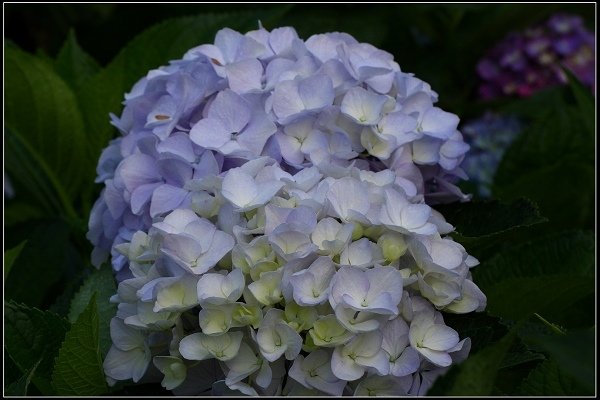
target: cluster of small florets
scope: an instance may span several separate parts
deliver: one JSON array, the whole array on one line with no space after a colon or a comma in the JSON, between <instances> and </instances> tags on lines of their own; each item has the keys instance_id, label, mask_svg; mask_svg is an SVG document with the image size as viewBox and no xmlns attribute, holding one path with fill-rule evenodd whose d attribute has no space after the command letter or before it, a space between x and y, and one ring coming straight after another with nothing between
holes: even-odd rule
<instances>
[{"instance_id":1,"label":"cluster of small florets","mask_svg":"<svg viewBox=\"0 0 600 400\"><path fill-rule=\"evenodd\" d=\"M461 166L469 177L471 182L476 186L479 197L491 197L493 180L499 165L506 151L523 130L523 123L516 115L505 115L488 112L482 116L466 122L461 127L465 140L470 146L469 155L463 161Z\"/></svg>"},{"instance_id":2,"label":"cluster of small florets","mask_svg":"<svg viewBox=\"0 0 600 400\"><path fill-rule=\"evenodd\" d=\"M479 88L480 96L487 99L510 95L526 97L545 87L567 82L567 78L561 68L567 68L572 72L585 84L595 91L595 36L585 28L581 17L567 14L556 14L543 23L521 32L510 34L490 51L478 64L477 71L483 82Z\"/></svg>"},{"instance_id":3,"label":"cluster of small florets","mask_svg":"<svg viewBox=\"0 0 600 400\"><path fill-rule=\"evenodd\" d=\"M112 123L124 133L101 154L97 179L106 185L91 214L89 238L95 246L93 261L99 265L111 255L119 286L113 299L119 310L111 322L112 346L103 364L108 382L160 378L164 387L177 393L200 394L215 380L214 363L221 367L226 387L247 394L390 394L424 394L435 377L466 356L471 343L445 324L441 312L464 313L483 310L487 299L472 281L469 269L478 263L461 245L444 236L454 228L425 202L467 198L450 181L464 175L459 167L468 148L457 128L459 118L434 106L436 95L426 83L400 70L391 55L342 33L321 34L302 42L292 28L260 29L243 35L229 29L220 30L213 45L201 45L168 66L150 72L127 94L123 114Z\"/></svg>"}]
</instances>

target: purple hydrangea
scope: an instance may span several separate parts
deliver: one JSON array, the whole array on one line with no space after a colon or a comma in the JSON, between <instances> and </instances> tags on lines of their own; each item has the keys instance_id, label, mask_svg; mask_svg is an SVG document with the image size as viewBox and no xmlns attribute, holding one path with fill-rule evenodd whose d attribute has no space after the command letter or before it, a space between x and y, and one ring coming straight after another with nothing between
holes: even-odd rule
<instances>
[{"instance_id":1,"label":"purple hydrangea","mask_svg":"<svg viewBox=\"0 0 600 400\"><path fill-rule=\"evenodd\" d=\"M581 81L595 92L595 36L584 27L582 17L560 13L554 15L542 23L520 32L512 32L490 50L477 65L477 72L482 81L479 87L479 95L486 100L503 96L513 96L526 97L542 89L553 85L565 83L567 79L561 68L567 68L577 76Z\"/></svg>"},{"instance_id":2,"label":"purple hydrangea","mask_svg":"<svg viewBox=\"0 0 600 400\"><path fill-rule=\"evenodd\" d=\"M466 176L460 166L469 147L458 130L459 117L436 106L437 95L428 84L401 70L390 54L343 33L319 34L302 41L293 28L261 29L242 34L227 28L217 32L214 44L197 46L169 65L149 72L125 97L125 107L120 117L112 116L112 123L123 133L102 152L97 171L104 188L90 215L88 238L94 243L93 261L97 266L111 257L119 288L111 300L119 305L111 324L112 347L103 363L108 382L162 380L163 386L177 394L195 395L205 392L220 375L225 387L249 395L365 394L400 395L425 393L435 378L468 355L471 341L445 325L441 312L464 313L484 310L487 298L472 281L470 269L479 263L460 244L445 236L454 229L430 203L470 199L453 184Z\"/></svg>"}]
</instances>

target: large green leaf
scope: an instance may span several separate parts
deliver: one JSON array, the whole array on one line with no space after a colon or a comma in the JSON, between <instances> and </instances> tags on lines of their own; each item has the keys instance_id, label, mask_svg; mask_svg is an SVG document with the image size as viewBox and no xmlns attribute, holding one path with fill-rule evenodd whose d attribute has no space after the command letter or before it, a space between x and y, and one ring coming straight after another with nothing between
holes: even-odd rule
<instances>
[{"instance_id":1,"label":"large green leaf","mask_svg":"<svg viewBox=\"0 0 600 400\"><path fill-rule=\"evenodd\" d=\"M111 343L110 330L110 320L116 313L116 304L109 302L110 297L116 293L116 283L110 266L104 265L99 269L94 271L86 280L72 299L68 316L69 321L74 323L87 306L93 296L97 297L97 311L99 319L99 339L101 354L105 355L110 347Z\"/></svg>"},{"instance_id":2,"label":"large green leaf","mask_svg":"<svg viewBox=\"0 0 600 400\"><path fill-rule=\"evenodd\" d=\"M577 393L570 393L574 395L590 395L594 393L595 379L595 367L596 369L595 356L595 327L582 330L570 331L563 335L552 335L536 333L521 333L520 336L530 345L535 346L549 355L552 359L556 361L559 367L561 375L570 378L575 382L579 388Z\"/></svg>"},{"instance_id":3,"label":"large green leaf","mask_svg":"<svg viewBox=\"0 0 600 400\"><path fill-rule=\"evenodd\" d=\"M5 125L23 151L29 153L27 158L8 157L6 166L11 176L22 176L18 170L22 168L40 168L50 181L65 212L70 212L70 202L81 194L81 183L89 177L90 160L85 151L85 132L77 100L68 85L43 61L32 55L8 46L5 50ZM39 182L32 179L25 183L31 192L38 190ZM17 162L29 162L35 161L35 165L24 165Z\"/></svg>"},{"instance_id":4,"label":"large green leaf","mask_svg":"<svg viewBox=\"0 0 600 400\"><path fill-rule=\"evenodd\" d=\"M6 280L15 261L21 252L27 241L25 240L15 247L11 249L5 251L4 256L4 280Z\"/></svg>"},{"instance_id":5,"label":"large green leaf","mask_svg":"<svg viewBox=\"0 0 600 400\"><path fill-rule=\"evenodd\" d=\"M517 328L512 328L502 339L471 356L460 364L454 366L442 377L438 379L432 388L428 391L427 395L464 396L484 396L489 395L492 391L497 374L502 362L514 339Z\"/></svg>"},{"instance_id":6,"label":"large green leaf","mask_svg":"<svg viewBox=\"0 0 600 400\"><path fill-rule=\"evenodd\" d=\"M71 29L63 46L57 56L55 63L55 69L64 81L75 91L79 89L87 79L99 72L101 68L93 58L81 49L76 39L75 32Z\"/></svg>"},{"instance_id":7,"label":"large green leaf","mask_svg":"<svg viewBox=\"0 0 600 400\"><path fill-rule=\"evenodd\" d=\"M542 166L520 166L521 172L515 173L510 180L500 183L494 192L496 196L509 200L516 197L526 196L534 201L539 205L541 212L549 221L552 226L559 229L588 228L593 227L595 198L594 194L595 170L593 162L583 163L584 156L571 156L558 159L548 158L547 164ZM588 145L593 148L593 141Z\"/></svg>"},{"instance_id":8,"label":"large green leaf","mask_svg":"<svg viewBox=\"0 0 600 400\"><path fill-rule=\"evenodd\" d=\"M130 91L134 83L146 75L149 70L165 65L171 60L181 58L185 52L191 48L202 44L213 43L215 34L220 29L226 27L242 31L257 28L259 18L265 25L279 15L287 11L288 7L278 7L266 12L244 12L216 14L205 14L193 17L171 19L156 25L143 32L130 42L103 71L92 78L78 94L82 102L83 113L95 153L91 157L97 159L101 149L106 146L114 131L109 124L109 113L120 114L121 104L125 93Z\"/></svg>"},{"instance_id":9,"label":"large green leaf","mask_svg":"<svg viewBox=\"0 0 600 400\"><path fill-rule=\"evenodd\" d=\"M11 383L5 389L5 394L9 396L26 396L28 391L29 386L37 368L43 359L41 357L36 364L29 370L24 373L18 380Z\"/></svg>"},{"instance_id":10,"label":"large green leaf","mask_svg":"<svg viewBox=\"0 0 600 400\"><path fill-rule=\"evenodd\" d=\"M544 360L545 358L543 354L539 352L535 352L530 350L522 341L517 339L510 350L506 354L500 366L501 369L511 368L516 366L534 361L540 360Z\"/></svg>"},{"instance_id":11,"label":"large green leaf","mask_svg":"<svg viewBox=\"0 0 600 400\"><path fill-rule=\"evenodd\" d=\"M494 285L485 292L488 299L488 305L487 309L490 314L515 321L524 319L535 313L541 313L559 321L563 314L568 312L572 305L594 291L594 282L590 278L565 274L547 276L508 278Z\"/></svg>"},{"instance_id":12,"label":"large green leaf","mask_svg":"<svg viewBox=\"0 0 600 400\"><path fill-rule=\"evenodd\" d=\"M52 377L52 384L57 394L65 396L91 396L105 394L107 390L103 372L102 361L100 354L98 330L99 324L96 300L96 294L94 294L85 309L79 316L67 334L57 357Z\"/></svg>"},{"instance_id":13,"label":"large green leaf","mask_svg":"<svg viewBox=\"0 0 600 400\"><path fill-rule=\"evenodd\" d=\"M506 326L502 324L498 318L490 316L483 311L478 313L460 314L444 314L444 320L446 325L456 330L459 334L460 338L470 337L471 341L471 347L470 354L474 354L490 344L498 341L506 334L507 330Z\"/></svg>"},{"instance_id":14,"label":"large green leaf","mask_svg":"<svg viewBox=\"0 0 600 400\"><path fill-rule=\"evenodd\" d=\"M595 116L596 118L594 97L591 90L583 85L575 75L569 70L565 68L563 70L567 76L569 81L569 87L574 96L582 117L585 128L590 132L594 132L595 128Z\"/></svg>"},{"instance_id":15,"label":"large green leaf","mask_svg":"<svg viewBox=\"0 0 600 400\"><path fill-rule=\"evenodd\" d=\"M495 177L495 182L498 186L502 186L535 168L539 168L555 162L568 155L580 155L581 161L593 163L594 157L594 148L589 146L594 143L594 132L588 130L582 120L582 114L578 107L567 104L562 99L555 101L552 110L542 111L530 127L523 132L505 153Z\"/></svg>"},{"instance_id":16,"label":"large green leaf","mask_svg":"<svg viewBox=\"0 0 600 400\"><path fill-rule=\"evenodd\" d=\"M14 260L13 265L6 279L5 292L5 297L19 302L23 302L31 306L42 306L53 287L59 283L66 270L69 260L69 228L61 221L54 221L49 223L40 224L31 233L19 256Z\"/></svg>"},{"instance_id":17,"label":"large green leaf","mask_svg":"<svg viewBox=\"0 0 600 400\"><path fill-rule=\"evenodd\" d=\"M594 238L592 233L576 231L543 236L506 250L485 261L473 272L475 281L488 297L488 312L499 317L516 321L537 313L556 321L563 322L572 305L590 296L594 290Z\"/></svg>"},{"instance_id":18,"label":"large green leaf","mask_svg":"<svg viewBox=\"0 0 600 400\"><path fill-rule=\"evenodd\" d=\"M21 222L28 219L27 214L23 215L20 208L25 208L33 218L43 215L49 215L66 214L72 217L76 215L72 206L71 201L64 190L56 174L51 170L35 148L30 145L27 141L12 130L5 127L4 131L5 159L5 165L8 173L16 187L16 200L27 196L29 200L33 200L36 206L31 206L26 203L12 203L11 206L18 209L14 212L8 211L7 219L9 224Z\"/></svg>"},{"instance_id":19,"label":"large green leaf","mask_svg":"<svg viewBox=\"0 0 600 400\"><path fill-rule=\"evenodd\" d=\"M527 242L522 243L492 257L473 270L475 282L485 291L500 281L510 278L533 277L560 274L585 277L591 281L594 275L594 259L595 239L593 233L581 231L555 233L536 238Z\"/></svg>"},{"instance_id":20,"label":"large green leaf","mask_svg":"<svg viewBox=\"0 0 600 400\"><path fill-rule=\"evenodd\" d=\"M29 220L34 220L43 218L43 211L37 206L20 201L16 202L10 202L6 201L4 209L4 227L7 228ZM6 146L6 139L5 144Z\"/></svg>"},{"instance_id":21,"label":"large green leaf","mask_svg":"<svg viewBox=\"0 0 600 400\"><path fill-rule=\"evenodd\" d=\"M529 200L524 198L520 198L508 203L503 203L497 200L476 201L464 203L455 203L436 207L443 215L448 222L455 226L457 232L462 238L487 237L522 227L534 225L546 221L540 214L536 205Z\"/></svg>"},{"instance_id":22,"label":"large green leaf","mask_svg":"<svg viewBox=\"0 0 600 400\"><path fill-rule=\"evenodd\" d=\"M567 396L590 395L594 392L588 392L584 389L571 377L565 374L559 367L558 363L554 360L546 360L538 365L521 384L518 390L520 395L531 396Z\"/></svg>"},{"instance_id":23,"label":"large green leaf","mask_svg":"<svg viewBox=\"0 0 600 400\"><path fill-rule=\"evenodd\" d=\"M69 325L66 320L53 313L29 307L10 301L4 305L4 332L5 348L12 359L24 375L29 374L35 369L35 373L31 380L43 395L53 394L50 379L55 358Z\"/></svg>"},{"instance_id":24,"label":"large green leaf","mask_svg":"<svg viewBox=\"0 0 600 400\"><path fill-rule=\"evenodd\" d=\"M552 97L545 107L538 106L534 108L535 118L531 124L507 150L496 173L493 192L496 197L508 200L521 196L525 196L537 202L543 215L548 218L552 227L561 229L591 227L594 221L595 144L595 132L589 118L593 118L593 111L581 92L576 90L574 95L565 88Z\"/></svg>"}]
</instances>

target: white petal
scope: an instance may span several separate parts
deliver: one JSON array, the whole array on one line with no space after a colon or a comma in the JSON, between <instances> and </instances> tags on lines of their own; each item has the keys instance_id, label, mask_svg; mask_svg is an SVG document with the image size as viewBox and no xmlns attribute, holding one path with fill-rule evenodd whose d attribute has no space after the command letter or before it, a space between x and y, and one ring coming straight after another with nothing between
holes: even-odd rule
<instances>
[{"instance_id":1,"label":"white petal","mask_svg":"<svg viewBox=\"0 0 600 400\"><path fill-rule=\"evenodd\" d=\"M186 379L187 373L187 369L182 360L177 357L167 356L156 356L152 359L154 364L164 375L162 382L162 386L167 390L171 390L180 385Z\"/></svg>"},{"instance_id":2,"label":"white petal","mask_svg":"<svg viewBox=\"0 0 600 400\"><path fill-rule=\"evenodd\" d=\"M252 199L251 206L259 206L263 205L271 200L284 185L284 183L279 181L269 181L267 182L263 182L258 184L257 189L257 193L256 197Z\"/></svg>"},{"instance_id":3,"label":"white petal","mask_svg":"<svg viewBox=\"0 0 600 400\"><path fill-rule=\"evenodd\" d=\"M165 184L156 188L152 194L150 210L150 216L153 218L161 214L178 208L182 204L189 192L190 191L170 185Z\"/></svg>"},{"instance_id":4,"label":"white petal","mask_svg":"<svg viewBox=\"0 0 600 400\"><path fill-rule=\"evenodd\" d=\"M297 114L304 110L304 104L298 92L297 82L290 80L281 82L276 85L272 96L273 102L273 110L276 116L281 120Z\"/></svg>"},{"instance_id":5,"label":"white petal","mask_svg":"<svg viewBox=\"0 0 600 400\"><path fill-rule=\"evenodd\" d=\"M186 278L176 280L176 281L166 285L163 288L162 284L158 289L156 300L153 311L159 312L164 311L183 311L191 308L197 305L198 301L196 287L196 281L194 277L184 277Z\"/></svg>"},{"instance_id":6,"label":"white petal","mask_svg":"<svg viewBox=\"0 0 600 400\"><path fill-rule=\"evenodd\" d=\"M327 299L328 293L319 292L319 291L315 289L316 283L315 276L306 270L293 274L290 278L290 283L293 289L293 298L296 303L302 306L310 306L322 303Z\"/></svg>"},{"instance_id":7,"label":"white petal","mask_svg":"<svg viewBox=\"0 0 600 400\"><path fill-rule=\"evenodd\" d=\"M303 103L306 110L317 110L332 104L334 99L334 92L332 83L329 77L323 74L315 74L299 82L298 87L298 93Z\"/></svg>"},{"instance_id":8,"label":"white petal","mask_svg":"<svg viewBox=\"0 0 600 400\"><path fill-rule=\"evenodd\" d=\"M379 375L387 375L390 369L390 365L388 357L384 351L380 350L374 356L368 357L361 357L357 359L357 363L361 365L375 369Z\"/></svg>"},{"instance_id":9,"label":"white petal","mask_svg":"<svg viewBox=\"0 0 600 400\"><path fill-rule=\"evenodd\" d=\"M335 181L336 182L332 184L327 193L327 199L338 216L344 219L349 218L349 211L352 210L360 214L365 215L368 211L370 207L370 202L368 196L368 191L366 185L362 182L350 177L346 177Z\"/></svg>"},{"instance_id":10,"label":"white petal","mask_svg":"<svg viewBox=\"0 0 600 400\"><path fill-rule=\"evenodd\" d=\"M365 297L369 289L369 282L363 271L361 269L353 267L341 267L336 273L332 279L331 284L330 305L335 309L338 303L342 303L342 296L345 294L349 294L353 297L361 299Z\"/></svg>"},{"instance_id":11,"label":"white petal","mask_svg":"<svg viewBox=\"0 0 600 400\"><path fill-rule=\"evenodd\" d=\"M294 361L288 373L289 377L295 380L301 384L305 387L310 388L310 385L307 385L305 372L303 370L302 365L304 361L304 356L299 355Z\"/></svg>"},{"instance_id":12,"label":"white petal","mask_svg":"<svg viewBox=\"0 0 600 400\"><path fill-rule=\"evenodd\" d=\"M274 326L268 326L259 328L256 339L263 357L269 361L274 361L283 355L286 349L284 338L282 338Z\"/></svg>"},{"instance_id":13,"label":"white petal","mask_svg":"<svg viewBox=\"0 0 600 400\"><path fill-rule=\"evenodd\" d=\"M402 297L402 275L398 270L392 267L376 267L366 271L366 275L369 281L369 290L366 299L368 303L383 293L389 293L392 299L390 299L396 308Z\"/></svg>"},{"instance_id":14,"label":"white petal","mask_svg":"<svg viewBox=\"0 0 600 400\"><path fill-rule=\"evenodd\" d=\"M236 93L241 94L253 91L258 91L262 89L261 81L263 73L263 68L261 62L256 59L250 59L226 65L225 69L227 75L229 86Z\"/></svg>"},{"instance_id":15,"label":"white petal","mask_svg":"<svg viewBox=\"0 0 600 400\"><path fill-rule=\"evenodd\" d=\"M445 352L433 350L424 347L422 348L418 348L419 353L424 356L427 360L440 367L446 367L452 365L452 360L449 354Z\"/></svg>"},{"instance_id":16,"label":"white petal","mask_svg":"<svg viewBox=\"0 0 600 400\"><path fill-rule=\"evenodd\" d=\"M439 161L439 150L442 144L441 140L433 138L425 137L416 141L412 142L412 150L413 158L414 162L418 164L429 165L433 165Z\"/></svg>"},{"instance_id":17,"label":"white petal","mask_svg":"<svg viewBox=\"0 0 600 400\"><path fill-rule=\"evenodd\" d=\"M227 296L223 291L223 287L225 279L224 275L216 273L205 273L200 278L197 285L197 293L200 304L206 303L215 304L226 304Z\"/></svg>"},{"instance_id":18,"label":"white petal","mask_svg":"<svg viewBox=\"0 0 600 400\"><path fill-rule=\"evenodd\" d=\"M383 343L382 348L392 357L398 357L406 347L408 344L408 333L409 329L407 324L402 317L397 317L387 323L382 329L383 339Z\"/></svg>"},{"instance_id":19,"label":"white petal","mask_svg":"<svg viewBox=\"0 0 600 400\"><path fill-rule=\"evenodd\" d=\"M205 118L197 122L192 128L190 132L190 139L196 144L208 149L218 149L230 141L231 134L220 120L212 118Z\"/></svg>"},{"instance_id":20,"label":"white petal","mask_svg":"<svg viewBox=\"0 0 600 400\"><path fill-rule=\"evenodd\" d=\"M182 339L179 345L179 351L181 355L185 358L189 360L203 360L212 357L210 353L202 344L201 339L204 335L201 333L195 333L187 336Z\"/></svg>"},{"instance_id":21,"label":"white petal","mask_svg":"<svg viewBox=\"0 0 600 400\"><path fill-rule=\"evenodd\" d=\"M141 348L137 348L129 351L124 351L120 350L112 345L104 361L103 366L105 374L109 377L116 380L122 380L133 379L136 383L143 377L150 361L150 352Z\"/></svg>"},{"instance_id":22,"label":"white petal","mask_svg":"<svg viewBox=\"0 0 600 400\"><path fill-rule=\"evenodd\" d=\"M433 350L446 351L455 346L459 341L459 337L456 331L447 326L443 325L433 324L426 332L422 341L422 345Z\"/></svg>"},{"instance_id":23,"label":"white petal","mask_svg":"<svg viewBox=\"0 0 600 400\"><path fill-rule=\"evenodd\" d=\"M203 332L207 335L219 335L228 331L232 323L232 307L222 305L218 308L209 307L206 304L205 307L200 310L199 315L199 324Z\"/></svg>"},{"instance_id":24,"label":"white petal","mask_svg":"<svg viewBox=\"0 0 600 400\"><path fill-rule=\"evenodd\" d=\"M189 209L176 209L168 215L165 218L162 222L158 222L152 225L163 233L181 233L187 225L195 221L199 220L199 218L195 213L195 212Z\"/></svg>"},{"instance_id":25,"label":"white petal","mask_svg":"<svg viewBox=\"0 0 600 400\"><path fill-rule=\"evenodd\" d=\"M226 378L226 384L229 385L246 378L248 376L259 369L259 365L258 360L253 351L246 343L241 343L240 347L236 356L230 360L225 362L229 370L229 372Z\"/></svg>"},{"instance_id":26,"label":"white petal","mask_svg":"<svg viewBox=\"0 0 600 400\"><path fill-rule=\"evenodd\" d=\"M390 367L390 374L399 377L407 376L413 373L418 370L420 363L420 358L416 350L409 346L402 352L401 356L392 363Z\"/></svg>"},{"instance_id":27,"label":"white petal","mask_svg":"<svg viewBox=\"0 0 600 400\"><path fill-rule=\"evenodd\" d=\"M252 176L240 169L236 168L228 171L222 183L222 193L224 197L237 207L244 207L252 202L259 194L258 188Z\"/></svg>"},{"instance_id":28,"label":"white petal","mask_svg":"<svg viewBox=\"0 0 600 400\"><path fill-rule=\"evenodd\" d=\"M272 370L268 362L264 361L263 362L255 378L256 384L263 388L268 388L272 381L273 375Z\"/></svg>"},{"instance_id":29,"label":"white petal","mask_svg":"<svg viewBox=\"0 0 600 400\"><path fill-rule=\"evenodd\" d=\"M343 346L337 346L334 350L331 361L331 368L334 375L338 378L342 380L348 381L352 381L356 380L360 378L364 375L365 368L357 364L350 358L342 354L343 350Z\"/></svg>"},{"instance_id":30,"label":"white petal","mask_svg":"<svg viewBox=\"0 0 600 400\"><path fill-rule=\"evenodd\" d=\"M363 125L374 125L380 120L384 104L388 101L388 97L374 93L360 87L353 87L346 93L342 101L341 108L341 112L349 116L356 122Z\"/></svg>"},{"instance_id":31,"label":"white petal","mask_svg":"<svg viewBox=\"0 0 600 400\"><path fill-rule=\"evenodd\" d=\"M485 294L479 289L475 283L467 279L463 282L462 289L461 299L453 302L444 308L446 310L457 313L468 313L474 311L481 311L485 308L487 301Z\"/></svg>"},{"instance_id":32,"label":"white petal","mask_svg":"<svg viewBox=\"0 0 600 400\"><path fill-rule=\"evenodd\" d=\"M456 131L460 119L454 114L444 111L437 107L432 107L423 114L423 121L421 125L423 132L428 135L442 139L446 139Z\"/></svg>"},{"instance_id":33,"label":"white petal","mask_svg":"<svg viewBox=\"0 0 600 400\"><path fill-rule=\"evenodd\" d=\"M144 335L138 330L125 325L122 319L114 317L110 322L110 332L113 345L119 349L125 351L132 350L138 348L143 348L145 341Z\"/></svg>"}]
</instances>

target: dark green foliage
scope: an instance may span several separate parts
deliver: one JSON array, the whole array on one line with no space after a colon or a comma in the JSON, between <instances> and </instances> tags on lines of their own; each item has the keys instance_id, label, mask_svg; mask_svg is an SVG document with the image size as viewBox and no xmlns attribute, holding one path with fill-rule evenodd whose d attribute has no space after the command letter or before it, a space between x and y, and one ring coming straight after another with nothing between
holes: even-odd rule
<instances>
[{"instance_id":1,"label":"dark green foliage","mask_svg":"<svg viewBox=\"0 0 600 400\"><path fill-rule=\"evenodd\" d=\"M33 378L25 378L32 381L42 394L48 395L52 393L50 381L54 360L68 327L68 322L57 315L47 311L43 311L10 301L5 303L4 310L4 330L5 348L13 361L24 375L34 374Z\"/></svg>"},{"instance_id":2,"label":"dark green foliage","mask_svg":"<svg viewBox=\"0 0 600 400\"><path fill-rule=\"evenodd\" d=\"M69 321L74 323L93 297L96 296L96 301L99 324L99 329L98 334L101 354L104 356L107 353L111 343L110 334L110 320L115 314L117 309L116 304L109 302L110 297L116 293L116 283L111 269L108 265L104 265L101 269L94 271L85 281L71 301L68 316Z\"/></svg>"},{"instance_id":3,"label":"dark green foliage","mask_svg":"<svg viewBox=\"0 0 600 400\"><path fill-rule=\"evenodd\" d=\"M509 231L541 223L547 220L539 214L538 207L529 200L525 198L521 198L507 204L496 200L480 201L476 201L464 203L455 203L448 205L441 205L436 207L444 216L448 222L454 225L457 233L463 238L482 238L500 234Z\"/></svg>"},{"instance_id":4,"label":"dark green foliage","mask_svg":"<svg viewBox=\"0 0 600 400\"><path fill-rule=\"evenodd\" d=\"M47 224L39 225L31 234L20 253L14 260L6 280L5 293L6 297L36 307L47 305L47 296L53 287L58 284L67 270L69 254L68 248L70 244L68 240L69 231L67 226L60 221L54 221Z\"/></svg>"},{"instance_id":5,"label":"dark green foliage","mask_svg":"<svg viewBox=\"0 0 600 400\"><path fill-rule=\"evenodd\" d=\"M87 396L100 395L108 392L104 377L99 342L99 324L98 311L96 303L96 294L94 294L85 309L78 317L67 334L57 357L52 376L52 385L58 395L70 395Z\"/></svg>"}]
</instances>

